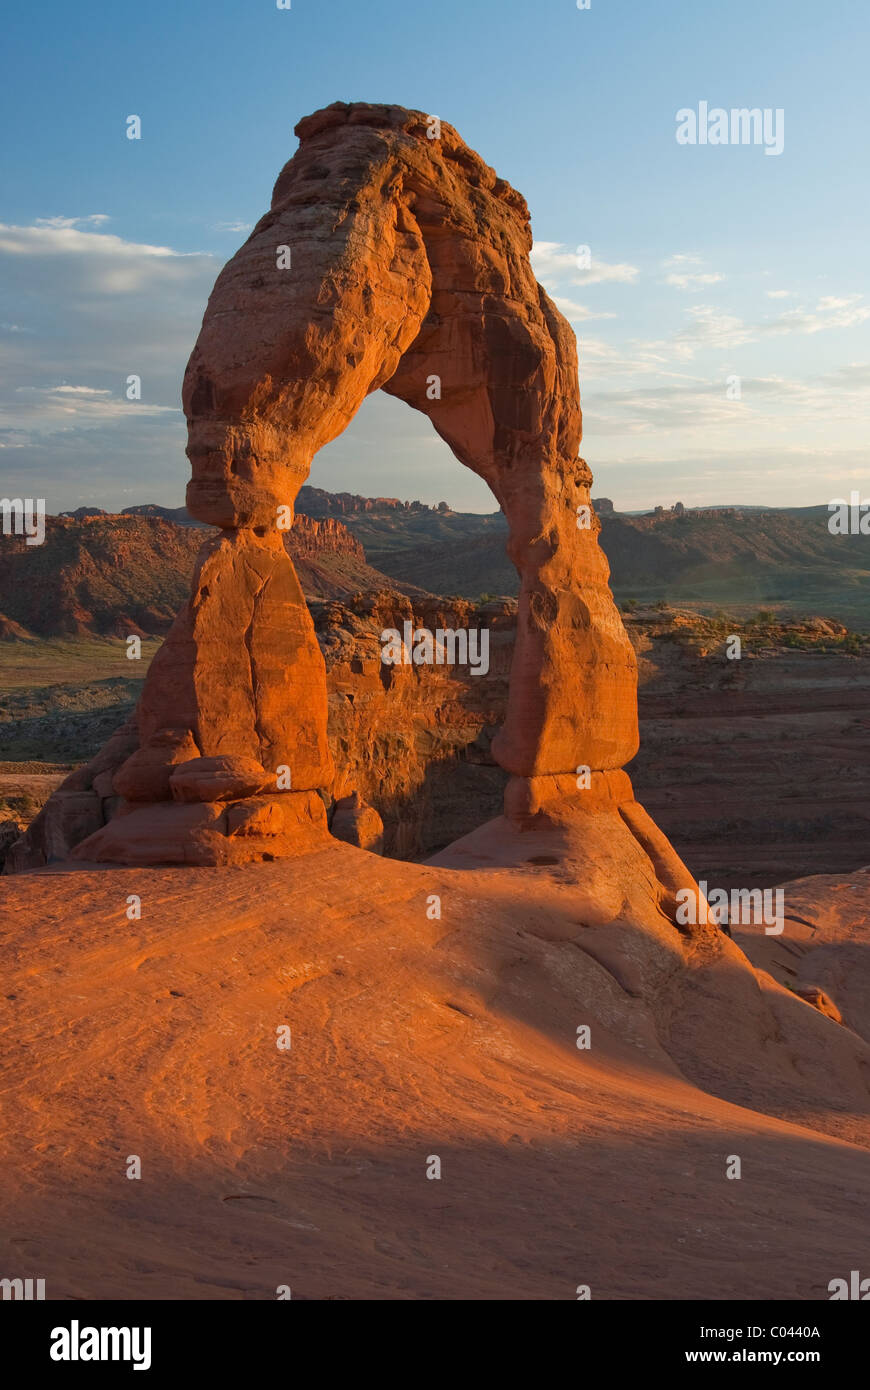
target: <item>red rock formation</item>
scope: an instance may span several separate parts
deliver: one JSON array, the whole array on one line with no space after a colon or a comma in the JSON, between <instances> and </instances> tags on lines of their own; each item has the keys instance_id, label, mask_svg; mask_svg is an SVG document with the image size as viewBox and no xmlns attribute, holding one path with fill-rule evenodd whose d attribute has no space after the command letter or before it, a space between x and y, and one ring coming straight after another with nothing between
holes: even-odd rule
<instances>
[{"instance_id":1,"label":"red rock formation","mask_svg":"<svg viewBox=\"0 0 870 1390\"><path fill-rule=\"evenodd\" d=\"M620 767L637 748L633 657L607 590L607 567L593 530L578 528L577 506L589 502L590 471L577 456L581 427L574 334L535 280L528 261L531 238L526 203L444 124L439 139L429 139L426 117L400 108L337 104L299 123L300 149L277 179L271 210L217 280L184 383L193 476L186 501L193 516L227 528L273 530L279 509L292 505L317 449L341 432L369 393L381 386L424 412L461 459L489 482L512 528L508 549L522 576L518 638L508 713L495 753L507 770L524 777L567 772L583 761L599 769Z\"/></svg>"},{"instance_id":2,"label":"red rock formation","mask_svg":"<svg viewBox=\"0 0 870 1390\"><path fill-rule=\"evenodd\" d=\"M0 588L4 611L20 638L19 628L38 636L84 635L94 633L106 636L161 635L167 633L189 590L190 573L203 538L203 530L181 527L162 520L136 516L103 514L79 518L47 517L45 544L28 547L25 536L4 537L0 552Z\"/></svg>"},{"instance_id":3,"label":"red rock formation","mask_svg":"<svg viewBox=\"0 0 870 1390\"><path fill-rule=\"evenodd\" d=\"M411 502L395 498L377 497L373 498L345 492L334 493L306 485L300 489L297 500L297 515L306 514L313 518L324 518L332 516L352 516L374 512L426 513L449 512L450 508L443 502L436 507L431 507L419 501Z\"/></svg>"},{"instance_id":4,"label":"red rock formation","mask_svg":"<svg viewBox=\"0 0 870 1390\"><path fill-rule=\"evenodd\" d=\"M305 555L320 556L325 552L332 552L353 557L364 563L366 558L363 546L342 523L331 517L318 520L297 511L294 518L292 531L286 534L285 542L292 557Z\"/></svg>"},{"instance_id":5,"label":"red rock formation","mask_svg":"<svg viewBox=\"0 0 870 1390\"><path fill-rule=\"evenodd\" d=\"M397 594L363 594L345 604L326 603L315 605L315 625L326 662L329 696L329 736L337 772L332 792L340 800L356 792L378 812L383 821L385 853L401 858L417 858L441 848L501 811L506 774L494 764L491 751L492 738L504 718L516 622L516 603L494 601L480 608L464 600L409 599ZM405 620L429 629L487 626L489 633L489 670L485 676L474 676L464 666L385 666L381 660L380 633L386 628L401 628Z\"/></svg>"},{"instance_id":6,"label":"red rock formation","mask_svg":"<svg viewBox=\"0 0 870 1390\"><path fill-rule=\"evenodd\" d=\"M383 822L375 809L364 802L357 791L352 795L337 802L331 825L331 831L334 837L352 845L381 854L383 847Z\"/></svg>"},{"instance_id":7,"label":"red rock formation","mask_svg":"<svg viewBox=\"0 0 870 1390\"><path fill-rule=\"evenodd\" d=\"M289 797L333 788L334 770L326 736L327 702L323 659L282 532L317 450L343 430L368 394L381 387L426 413L460 459L488 482L509 523L508 551L522 578L506 721L493 742L494 757L513 777L505 809L522 826L553 802L578 802L574 771L589 766L611 812L632 793L627 777L609 778L637 751L636 662L608 589L608 568L589 507L591 473L578 454L581 426L575 335L531 273L529 216L525 201L443 123L435 140L426 116L397 107L336 104L299 123L300 148L277 179L270 211L217 279L187 371L183 390L192 472L186 503L192 516L221 530L202 547L190 599L149 671L137 718L143 745L185 729L203 758L244 758L271 776L271 791ZM75 851L80 857L115 857L120 816ZM229 858L293 852L293 844L251 838ZM226 827L201 827L216 862L226 859ZM167 805L182 837L188 834L185 807Z\"/></svg>"}]
</instances>

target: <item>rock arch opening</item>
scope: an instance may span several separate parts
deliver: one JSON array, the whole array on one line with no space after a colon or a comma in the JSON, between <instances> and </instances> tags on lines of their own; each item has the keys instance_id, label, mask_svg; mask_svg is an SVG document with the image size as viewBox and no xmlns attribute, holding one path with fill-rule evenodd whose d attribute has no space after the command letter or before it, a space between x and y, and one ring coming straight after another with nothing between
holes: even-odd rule
<instances>
[{"instance_id":1,"label":"rock arch opening","mask_svg":"<svg viewBox=\"0 0 870 1390\"><path fill-rule=\"evenodd\" d=\"M304 523L337 525L339 546L365 549L342 555L321 554L315 566L296 564L326 666L329 741L335 767L329 828L334 836L398 859L425 859L500 814L508 775L492 758L492 740L504 720L516 621L517 577L505 553L506 522L486 484L463 468L421 415L381 391L367 398L330 461L318 455L296 505ZM387 472L371 446L376 439L378 452L395 460Z\"/></svg>"}]
</instances>

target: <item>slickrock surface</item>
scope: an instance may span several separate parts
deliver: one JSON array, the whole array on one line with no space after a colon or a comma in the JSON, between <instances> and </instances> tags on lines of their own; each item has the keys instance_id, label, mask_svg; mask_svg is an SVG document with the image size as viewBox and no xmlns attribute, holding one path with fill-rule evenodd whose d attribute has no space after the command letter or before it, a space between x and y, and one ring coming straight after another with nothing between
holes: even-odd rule
<instances>
[{"instance_id":1,"label":"slickrock surface","mask_svg":"<svg viewBox=\"0 0 870 1390\"><path fill-rule=\"evenodd\" d=\"M863 1265L870 1189L868 1043L751 967L722 933L680 934L660 912L651 864L618 818L595 815L520 836L503 822L484 827L435 865L399 864L332 841L294 860L229 869L58 869L4 880L0 960L6 998L0 1018L0 1080L8 1122L0 1139L0 1262L47 1278L47 1297L274 1299L278 1284L290 1284L294 1299L571 1299L585 1282L595 1298L828 1299L828 1281ZM742 1158L742 1179L725 1178L728 1156ZM141 920L126 919L129 895L141 896ZM277 1050L277 1028L291 1027L291 1051ZM126 1178L129 1156L142 1158L141 1181ZM441 1181L425 1178L430 1156L441 1157ZM577 1028L591 1027L590 1050L577 1050Z\"/></svg>"},{"instance_id":2,"label":"slickrock surface","mask_svg":"<svg viewBox=\"0 0 870 1390\"><path fill-rule=\"evenodd\" d=\"M734 929L734 936L756 966L765 969L782 984L836 1018L870 1043L870 866L849 876L817 875L794 880L782 885L785 898L785 925L781 935L762 935L750 930Z\"/></svg>"}]
</instances>

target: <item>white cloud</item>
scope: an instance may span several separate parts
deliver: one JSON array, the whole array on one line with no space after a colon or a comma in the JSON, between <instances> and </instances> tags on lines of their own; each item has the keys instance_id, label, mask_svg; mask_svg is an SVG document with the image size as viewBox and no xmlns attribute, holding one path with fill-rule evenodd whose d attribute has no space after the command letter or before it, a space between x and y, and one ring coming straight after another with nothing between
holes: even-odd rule
<instances>
[{"instance_id":1,"label":"white cloud","mask_svg":"<svg viewBox=\"0 0 870 1390\"><path fill-rule=\"evenodd\" d=\"M826 297L819 300L817 307L818 311L828 311L841 309L859 302L860 296L851 296L849 297Z\"/></svg>"},{"instance_id":2,"label":"white cloud","mask_svg":"<svg viewBox=\"0 0 870 1390\"><path fill-rule=\"evenodd\" d=\"M728 350L741 346L754 340L754 331L745 325L739 317L707 305L694 306L687 311L689 322L669 339L636 342L634 346L641 356L662 362L687 362L692 360L698 352L705 349Z\"/></svg>"},{"instance_id":3,"label":"white cloud","mask_svg":"<svg viewBox=\"0 0 870 1390\"><path fill-rule=\"evenodd\" d=\"M569 321L575 323L593 319L613 319L617 317L615 314L603 311L595 311L573 300L553 295L553 301Z\"/></svg>"},{"instance_id":4,"label":"white cloud","mask_svg":"<svg viewBox=\"0 0 870 1390\"><path fill-rule=\"evenodd\" d=\"M773 299L782 299L794 297L794 292L783 290L770 290L766 292L767 297Z\"/></svg>"},{"instance_id":5,"label":"white cloud","mask_svg":"<svg viewBox=\"0 0 870 1390\"><path fill-rule=\"evenodd\" d=\"M122 295L144 291L153 292L158 285L180 284L190 278L192 265L213 268L216 263L212 257L198 253L183 254L166 247L127 241L113 234L79 230L73 226L60 224L75 219L51 219L51 225L20 227L0 223L0 256L14 257L17 262L40 262L47 278L45 289L50 291L52 277L63 277L64 283L54 285L54 291L61 300L78 295ZM28 274L18 263L15 270L16 278Z\"/></svg>"},{"instance_id":6,"label":"white cloud","mask_svg":"<svg viewBox=\"0 0 870 1390\"><path fill-rule=\"evenodd\" d=\"M72 386L67 384L63 384L53 389L55 394L63 394L65 393L78 396L92 397L107 397L111 395L111 391L84 386ZM19 387L18 391L29 390L35 390L40 388L23 388Z\"/></svg>"},{"instance_id":7,"label":"white cloud","mask_svg":"<svg viewBox=\"0 0 870 1390\"><path fill-rule=\"evenodd\" d=\"M870 319L870 304L864 303L863 296L855 295L843 298L829 297L819 300L814 310L798 307L785 311L777 317L747 324L739 316L709 305L694 306L687 311L689 321L669 339L635 342L634 347L642 357L663 361L691 361L698 352L705 350L729 351L774 335L807 334L854 326Z\"/></svg>"},{"instance_id":8,"label":"white cloud","mask_svg":"<svg viewBox=\"0 0 870 1390\"><path fill-rule=\"evenodd\" d=\"M138 501L156 492L153 479L171 479L159 500L179 502L187 475L184 418L180 408L181 380L220 261L208 255L183 255L166 246L132 242L99 230L105 214L90 219L46 217L39 226L0 225L0 276L8 286L8 325L0 334L0 443L14 462L18 489L37 478L41 492L56 509L85 500L101 505L130 500L124 476L133 481ZM133 373L142 379L142 400L126 399L126 378Z\"/></svg>"},{"instance_id":9,"label":"white cloud","mask_svg":"<svg viewBox=\"0 0 870 1390\"><path fill-rule=\"evenodd\" d=\"M671 273L666 276L665 283L680 289L690 290L720 282L726 278L720 273L685 273L681 274Z\"/></svg>"},{"instance_id":10,"label":"white cloud","mask_svg":"<svg viewBox=\"0 0 870 1390\"><path fill-rule=\"evenodd\" d=\"M19 386L15 388L15 401L10 408L0 406L0 429L4 428L7 421L17 434L26 436L29 432L41 437L80 426L88 427L120 421L135 426L139 419L151 416L180 415L180 407L144 401L128 401L126 395L115 393L109 389L80 385L74 386L63 383L54 387Z\"/></svg>"},{"instance_id":11,"label":"white cloud","mask_svg":"<svg viewBox=\"0 0 870 1390\"><path fill-rule=\"evenodd\" d=\"M549 242L536 242L533 246L530 255L531 264L537 278L549 288L549 284L565 282L585 286L604 282L634 283L639 273L638 268L627 263L612 263L603 261L592 252L589 267L585 268L577 262L583 258L578 255L579 248L569 249L563 243Z\"/></svg>"},{"instance_id":12,"label":"white cloud","mask_svg":"<svg viewBox=\"0 0 870 1390\"><path fill-rule=\"evenodd\" d=\"M870 364L856 364L814 379L742 376L740 400L728 399L729 373L714 377L638 383L612 388L595 384L584 392L587 415L594 433L610 436L677 430L714 435L721 442L733 434L741 450L766 434L781 435L784 425L790 426L798 410L804 427L811 421L828 425L838 421L849 426L870 420Z\"/></svg>"},{"instance_id":13,"label":"white cloud","mask_svg":"<svg viewBox=\"0 0 870 1390\"><path fill-rule=\"evenodd\" d=\"M81 217L71 217L57 216L49 218L36 218L34 226L60 229L73 228L80 225L85 225L93 227L98 227L110 220L108 214L92 214Z\"/></svg>"},{"instance_id":14,"label":"white cloud","mask_svg":"<svg viewBox=\"0 0 870 1390\"><path fill-rule=\"evenodd\" d=\"M787 311L777 319L756 326L759 333L814 333L831 329L849 327L862 323L870 319L870 305L864 303L861 294L845 297L828 297L820 299L812 311L801 307Z\"/></svg>"}]
</instances>

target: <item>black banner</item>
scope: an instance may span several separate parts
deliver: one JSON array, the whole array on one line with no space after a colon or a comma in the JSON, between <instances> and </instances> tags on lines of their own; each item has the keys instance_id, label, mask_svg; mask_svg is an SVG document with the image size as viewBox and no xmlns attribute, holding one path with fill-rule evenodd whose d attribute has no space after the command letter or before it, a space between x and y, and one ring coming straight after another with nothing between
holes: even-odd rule
<instances>
[{"instance_id":1,"label":"black banner","mask_svg":"<svg viewBox=\"0 0 870 1390\"><path fill-rule=\"evenodd\" d=\"M317 1343L297 1340L325 1333L332 1339L323 1346L333 1376L337 1349L345 1349L357 1372L371 1364L377 1354L371 1334L381 1336L385 1363L402 1355L402 1331L425 1338L425 1371L456 1375L458 1351L450 1333L466 1333L482 1358L496 1364L504 1357L515 1374L524 1354L534 1358L540 1379L561 1343L578 1368L606 1365L612 1372L668 1373L682 1365L703 1372L714 1366L810 1367L829 1375L855 1367L866 1346L868 1320L862 1308L841 1303L736 1303L581 1302L568 1318L544 1303L447 1303L438 1308L394 1304L292 1300L284 1302L37 1302L0 1304L4 1363L16 1362L21 1374L48 1373L54 1378L100 1374L146 1374L160 1379L168 1373L213 1373L223 1378L284 1366L290 1375L304 1347L308 1378ZM403 1378L418 1378L420 1346L405 1363ZM528 1343L529 1334L547 1339Z\"/></svg>"}]
</instances>

